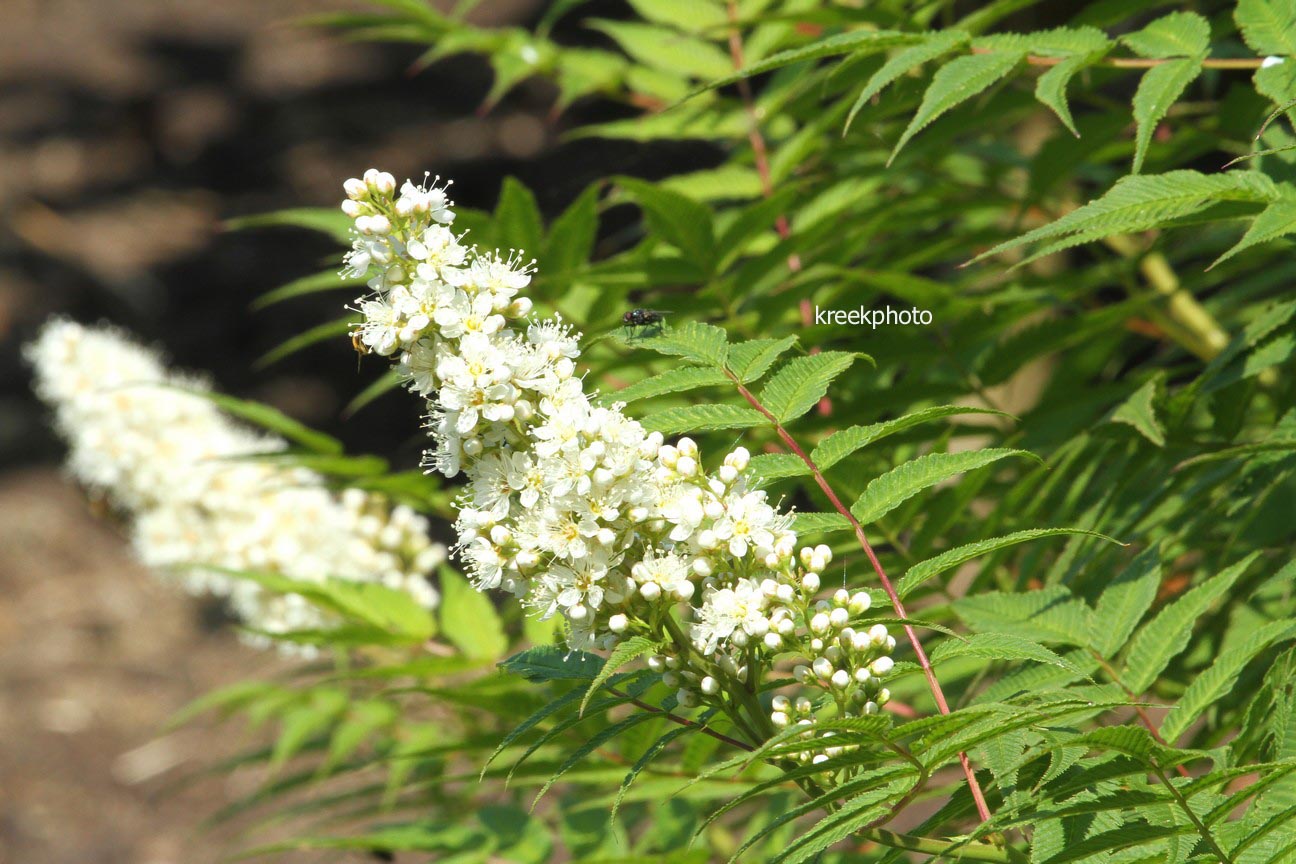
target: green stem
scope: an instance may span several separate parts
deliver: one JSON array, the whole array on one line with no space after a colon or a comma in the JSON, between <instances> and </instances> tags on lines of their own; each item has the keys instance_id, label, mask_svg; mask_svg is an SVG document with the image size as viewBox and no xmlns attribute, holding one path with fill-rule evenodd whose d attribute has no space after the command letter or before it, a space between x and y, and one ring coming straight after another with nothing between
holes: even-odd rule
<instances>
[{"instance_id":1,"label":"green stem","mask_svg":"<svg viewBox=\"0 0 1296 864\"><path fill-rule=\"evenodd\" d=\"M1012 847L1003 848L977 843L921 838L880 829L866 829L857 833L865 839L890 847L960 861L996 862L1000 864L1020 864L1028 859Z\"/></svg>"},{"instance_id":2,"label":"green stem","mask_svg":"<svg viewBox=\"0 0 1296 864\"><path fill-rule=\"evenodd\" d=\"M1156 762L1152 760L1151 767L1154 773L1171 794L1205 841L1223 864L1233 864L1233 860L1218 844L1210 830L1205 826L1176 786L1172 783L1163 770Z\"/></svg>"}]
</instances>

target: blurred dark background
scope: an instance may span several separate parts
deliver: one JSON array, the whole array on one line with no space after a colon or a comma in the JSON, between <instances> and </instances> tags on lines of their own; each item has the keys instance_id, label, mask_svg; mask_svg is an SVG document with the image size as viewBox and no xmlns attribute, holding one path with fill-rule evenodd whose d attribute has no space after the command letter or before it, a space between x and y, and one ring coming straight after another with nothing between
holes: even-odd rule
<instances>
[{"instance_id":1,"label":"blurred dark background","mask_svg":"<svg viewBox=\"0 0 1296 864\"><path fill-rule=\"evenodd\" d=\"M96 517L56 467L63 453L30 389L19 348L51 314L116 323L164 349L178 366L208 372L226 392L266 401L343 438L352 450L378 452L413 466L421 448L416 401L386 397L345 422L340 410L385 364L358 365L346 339L333 340L266 369L253 368L257 357L294 334L340 315L343 293L320 294L253 313L248 304L266 290L335 264L334 247L318 236L295 230L226 231L229 218L292 207L337 205L343 180L373 166L419 178L425 169L455 180L454 197L461 205L492 208L504 177L513 174L533 189L547 214L558 212L591 180L619 172L655 176L711 162L707 148L563 140L563 131L578 122L627 114L613 104L579 104L567 118L552 117L552 89L544 82L525 82L487 113L479 110L493 78L485 61L464 55L416 71L419 46L359 44L295 23L304 15L367 7L353 0L0 0L0 641L0 864L191 864L220 860L238 826L197 834L195 824L223 804L255 789L261 777L239 773L190 786L178 780L248 741L226 729L191 727L163 733L163 721L189 700L222 684L278 671L280 660L239 645L227 629L207 626L200 606L135 565L117 527ZM540 0L485 0L471 15L478 24L529 25L544 11ZM554 38L575 43L595 38L578 23L586 16L623 17L628 9L618 2L593 2L558 26Z\"/></svg>"}]
</instances>

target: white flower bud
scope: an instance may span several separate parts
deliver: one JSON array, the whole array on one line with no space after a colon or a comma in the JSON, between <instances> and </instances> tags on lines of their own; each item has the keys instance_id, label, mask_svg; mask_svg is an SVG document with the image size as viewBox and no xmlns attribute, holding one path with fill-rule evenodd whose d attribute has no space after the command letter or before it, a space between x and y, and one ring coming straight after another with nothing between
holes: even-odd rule
<instances>
[{"instance_id":1,"label":"white flower bud","mask_svg":"<svg viewBox=\"0 0 1296 864\"><path fill-rule=\"evenodd\" d=\"M681 680L679 673L674 671L667 671L662 674L662 681L665 686L670 687L678 687Z\"/></svg>"},{"instance_id":2,"label":"white flower bud","mask_svg":"<svg viewBox=\"0 0 1296 864\"><path fill-rule=\"evenodd\" d=\"M833 597L833 601L837 606L844 607L849 603L850 595L848 591L844 588L840 588L835 591Z\"/></svg>"},{"instance_id":3,"label":"white flower bud","mask_svg":"<svg viewBox=\"0 0 1296 864\"><path fill-rule=\"evenodd\" d=\"M640 585L639 590L644 599L650 602L656 601L661 596L661 588L656 582L647 582Z\"/></svg>"},{"instance_id":4,"label":"white flower bud","mask_svg":"<svg viewBox=\"0 0 1296 864\"><path fill-rule=\"evenodd\" d=\"M813 710L813 704L807 697L798 697L795 703L795 709L800 714L806 714Z\"/></svg>"},{"instance_id":5,"label":"white flower bud","mask_svg":"<svg viewBox=\"0 0 1296 864\"><path fill-rule=\"evenodd\" d=\"M675 468L678 473L686 477L690 477L697 473L698 467L696 460L690 456L681 456L676 465Z\"/></svg>"},{"instance_id":6,"label":"white flower bud","mask_svg":"<svg viewBox=\"0 0 1296 864\"><path fill-rule=\"evenodd\" d=\"M827 658L819 657L812 663L812 668L816 676L822 680L826 680L830 678L834 671L831 663Z\"/></svg>"},{"instance_id":7,"label":"white flower bud","mask_svg":"<svg viewBox=\"0 0 1296 864\"><path fill-rule=\"evenodd\" d=\"M577 604L570 607L567 613L570 619L578 622L584 620L588 615L588 608L582 604Z\"/></svg>"},{"instance_id":8,"label":"white flower bud","mask_svg":"<svg viewBox=\"0 0 1296 864\"><path fill-rule=\"evenodd\" d=\"M681 601L687 601L693 596L695 588L692 582L682 580L674 584L673 591L676 598Z\"/></svg>"},{"instance_id":9,"label":"white flower bud","mask_svg":"<svg viewBox=\"0 0 1296 864\"><path fill-rule=\"evenodd\" d=\"M783 640L779 633L771 631L765 634L763 638L763 642L766 648L772 651L777 651L783 646Z\"/></svg>"},{"instance_id":10,"label":"white flower bud","mask_svg":"<svg viewBox=\"0 0 1296 864\"><path fill-rule=\"evenodd\" d=\"M696 695L690 691L680 689L677 693L677 700L679 705L686 708L695 707L699 701Z\"/></svg>"},{"instance_id":11,"label":"white flower bud","mask_svg":"<svg viewBox=\"0 0 1296 864\"><path fill-rule=\"evenodd\" d=\"M657 673L661 673L666 669L665 658L660 655L650 655L647 659L647 664L650 670Z\"/></svg>"},{"instance_id":12,"label":"white flower bud","mask_svg":"<svg viewBox=\"0 0 1296 864\"><path fill-rule=\"evenodd\" d=\"M812 764L820 764L824 762L828 761L828 755L820 753L813 756L812 760Z\"/></svg>"},{"instance_id":13,"label":"white flower bud","mask_svg":"<svg viewBox=\"0 0 1296 864\"><path fill-rule=\"evenodd\" d=\"M832 610L829 616L829 621L833 628L840 629L846 626L850 619L850 614L847 609L841 607Z\"/></svg>"},{"instance_id":14,"label":"white flower bud","mask_svg":"<svg viewBox=\"0 0 1296 864\"><path fill-rule=\"evenodd\" d=\"M812 670L807 666L803 664L799 664L794 667L793 671L793 675L796 680L801 683L805 683L809 678Z\"/></svg>"},{"instance_id":15,"label":"white flower bud","mask_svg":"<svg viewBox=\"0 0 1296 864\"><path fill-rule=\"evenodd\" d=\"M813 571L809 571L804 574L801 581L801 586L804 591L809 594L814 594L820 589L820 579L819 574Z\"/></svg>"},{"instance_id":16,"label":"white flower bud","mask_svg":"<svg viewBox=\"0 0 1296 864\"><path fill-rule=\"evenodd\" d=\"M776 595L777 599L784 603L790 603L793 599L795 595L795 591L793 587L785 583L780 583L777 590Z\"/></svg>"},{"instance_id":17,"label":"white flower bud","mask_svg":"<svg viewBox=\"0 0 1296 864\"><path fill-rule=\"evenodd\" d=\"M609 618L608 625L608 629L614 633L621 634L628 628L628 617L624 614L615 614Z\"/></svg>"},{"instance_id":18,"label":"white flower bud","mask_svg":"<svg viewBox=\"0 0 1296 864\"><path fill-rule=\"evenodd\" d=\"M831 548L825 544L819 544L814 550L816 555L821 558L827 563L830 563L833 559L833 554Z\"/></svg>"},{"instance_id":19,"label":"white flower bud","mask_svg":"<svg viewBox=\"0 0 1296 864\"><path fill-rule=\"evenodd\" d=\"M770 716L771 722L775 727L782 728L787 726L789 722L788 716L784 711L774 710Z\"/></svg>"},{"instance_id":20,"label":"white flower bud","mask_svg":"<svg viewBox=\"0 0 1296 864\"><path fill-rule=\"evenodd\" d=\"M811 632L817 634L823 634L827 632L830 626L830 621L829 616L821 612L814 615L811 620L809 626Z\"/></svg>"},{"instance_id":21,"label":"white flower bud","mask_svg":"<svg viewBox=\"0 0 1296 864\"><path fill-rule=\"evenodd\" d=\"M786 637L794 634L796 627L795 621L789 618L784 618L777 623L777 632L782 636Z\"/></svg>"},{"instance_id":22,"label":"white flower bud","mask_svg":"<svg viewBox=\"0 0 1296 864\"><path fill-rule=\"evenodd\" d=\"M773 697L771 701L771 708L776 711L781 711L786 712L789 708L791 703L789 698L785 695L779 694Z\"/></svg>"},{"instance_id":23,"label":"white flower bud","mask_svg":"<svg viewBox=\"0 0 1296 864\"><path fill-rule=\"evenodd\" d=\"M874 660L870 665L870 671L874 676L881 677L890 672L894 666L894 662L890 656L881 656Z\"/></svg>"},{"instance_id":24,"label":"white flower bud","mask_svg":"<svg viewBox=\"0 0 1296 864\"><path fill-rule=\"evenodd\" d=\"M369 190L367 185L364 181L357 178L351 178L344 181L343 188L349 199L356 201L364 200L369 194Z\"/></svg>"},{"instance_id":25,"label":"white flower bud","mask_svg":"<svg viewBox=\"0 0 1296 864\"><path fill-rule=\"evenodd\" d=\"M719 693L721 688L719 683L713 676L706 676L702 678L699 686L702 693L709 696L713 696Z\"/></svg>"},{"instance_id":26,"label":"white flower bud","mask_svg":"<svg viewBox=\"0 0 1296 864\"><path fill-rule=\"evenodd\" d=\"M870 639L874 645L884 645L888 636L888 632L886 626L881 624L877 624L870 628L869 633Z\"/></svg>"},{"instance_id":27,"label":"white flower bud","mask_svg":"<svg viewBox=\"0 0 1296 864\"><path fill-rule=\"evenodd\" d=\"M852 595L849 602L848 607L851 613L857 615L868 611L871 606L871 596L865 591L859 591Z\"/></svg>"},{"instance_id":28,"label":"white flower bud","mask_svg":"<svg viewBox=\"0 0 1296 864\"><path fill-rule=\"evenodd\" d=\"M831 682L833 686L843 690L850 682L850 676L845 670L839 669L831 675Z\"/></svg>"}]
</instances>

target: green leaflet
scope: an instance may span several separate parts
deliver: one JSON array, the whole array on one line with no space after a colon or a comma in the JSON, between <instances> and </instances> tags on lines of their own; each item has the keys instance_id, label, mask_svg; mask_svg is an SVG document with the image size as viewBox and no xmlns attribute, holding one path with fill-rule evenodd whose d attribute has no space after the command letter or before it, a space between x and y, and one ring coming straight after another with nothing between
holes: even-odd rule
<instances>
[{"instance_id":1,"label":"green leaflet","mask_svg":"<svg viewBox=\"0 0 1296 864\"><path fill-rule=\"evenodd\" d=\"M1073 666L1066 659L1050 649L1028 639L1005 633L975 633L963 641L943 641L931 653L932 662L966 656L972 656L998 660L1027 660L1067 669L1081 675L1086 674L1082 668Z\"/></svg>"},{"instance_id":2,"label":"green leaflet","mask_svg":"<svg viewBox=\"0 0 1296 864\"><path fill-rule=\"evenodd\" d=\"M1095 607L1093 620L1092 646L1105 658L1109 658L1122 648L1132 632L1154 601L1161 582L1160 545L1155 544L1142 553L1120 574L1105 587Z\"/></svg>"},{"instance_id":3,"label":"green leaflet","mask_svg":"<svg viewBox=\"0 0 1296 864\"><path fill-rule=\"evenodd\" d=\"M1286 236L1296 231L1296 196L1289 193L1269 204L1250 224L1242 238L1233 246L1211 263L1207 269L1211 269L1238 254L1254 246Z\"/></svg>"},{"instance_id":4,"label":"green leaflet","mask_svg":"<svg viewBox=\"0 0 1296 864\"><path fill-rule=\"evenodd\" d=\"M785 423L800 416L808 411L824 397L831 382L853 364L858 354L844 352L823 352L793 359L781 367L768 381L759 394L760 400L778 423Z\"/></svg>"},{"instance_id":5,"label":"green leaflet","mask_svg":"<svg viewBox=\"0 0 1296 864\"><path fill-rule=\"evenodd\" d=\"M1038 641L1061 642L1076 645L1087 645L1093 629L1092 610L1061 585L1048 588L1019 594L996 592L974 594L961 598L954 603L955 612L976 631L1007 633Z\"/></svg>"},{"instance_id":6,"label":"green leaflet","mask_svg":"<svg viewBox=\"0 0 1296 864\"><path fill-rule=\"evenodd\" d=\"M923 34L908 33L893 31L860 29L833 35L801 47L790 49L776 53L733 74L729 74L704 86L701 90L708 90L729 85L743 79L795 63L837 55L848 54L858 57L917 42L923 39Z\"/></svg>"},{"instance_id":7,"label":"green leaflet","mask_svg":"<svg viewBox=\"0 0 1296 864\"><path fill-rule=\"evenodd\" d=\"M556 645L546 645L532 648L510 657L498 664L503 671L521 676L534 683L556 680L592 681L605 661L596 655L578 651L572 651Z\"/></svg>"},{"instance_id":8,"label":"green leaflet","mask_svg":"<svg viewBox=\"0 0 1296 864\"><path fill-rule=\"evenodd\" d=\"M1135 151L1131 173L1136 175L1140 172L1157 125L1191 82L1201 74L1203 56L1170 60L1149 70L1143 75L1133 101L1133 112L1137 127Z\"/></svg>"},{"instance_id":9,"label":"green leaflet","mask_svg":"<svg viewBox=\"0 0 1296 864\"><path fill-rule=\"evenodd\" d=\"M827 533L844 530L850 530L851 526L846 517L838 513L796 512L794 516L793 529L802 534L816 534Z\"/></svg>"},{"instance_id":10,"label":"green leaflet","mask_svg":"<svg viewBox=\"0 0 1296 864\"><path fill-rule=\"evenodd\" d=\"M1296 5L1288 0L1238 0L1234 10L1234 19L1240 30L1247 45L1259 55L1296 55Z\"/></svg>"},{"instance_id":11,"label":"green leaflet","mask_svg":"<svg viewBox=\"0 0 1296 864\"><path fill-rule=\"evenodd\" d=\"M961 406L939 406L920 410L893 420L880 422L867 426L854 426L835 432L822 441L811 453L811 458L821 470L826 470L858 450L889 436L925 423L960 414L987 414L1007 417L1012 416L992 409Z\"/></svg>"},{"instance_id":12,"label":"green leaflet","mask_svg":"<svg viewBox=\"0 0 1296 864\"><path fill-rule=\"evenodd\" d=\"M699 405L667 409L648 416L643 421L647 428L669 434L699 431L749 428L768 424L767 418L752 408L724 404L718 405Z\"/></svg>"},{"instance_id":13,"label":"green leaflet","mask_svg":"<svg viewBox=\"0 0 1296 864\"><path fill-rule=\"evenodd\" d=\"M616 184L630 194L643 209L646 219L656 232L702 268L704 272L709 272L717 253L711 214L708 208L686 196L637 179L621 177Z\"/></svg>"},{"instance_id":14,"label":"green leaflet","mask_svg":"<svg viewBox=\"0 0 1296 864\"><path fill-rule=\"evenodd\" d=\"M1114 410L1111 416L1112 422L1118 422L1130 425L1157 447L1165 447L1165 435L1163 427L1157 415L1154 403L1158 390L1159 381L1154 379L1144 384Z\"/></svg>"},{"instance_id":15,"label":"green leaflet","mask_svg":"<svg viewBox=\"0 0 1296 864\"><path fill-rule=\"evenodd\" d=\"M843 134L848 131L858 113L868 101L906 73L967 43L971 38L968 33L956 30L944 30L928 35L923 42L905 49L891 58L869 79L851 107L844 125Z\"/></svg>"},{"instance_id":16,"label":"green leaflet","mask_svg":"<svg viewBox=\"0 0 1296 864\"><path fill-rule=\"evenodd\" d=\"M541 249L544 234L543 221L534 194L514 177L506 177L502 186L494 217L494 223L501 246L535 253Z\"/></svg>"},{"instance_id":17,"label":"green leaflet","mask_svg":"<svg viewBox=\"0 0 1296 864\"><path fill-rule=\"evenodd\" d=\"M602 404L610 404L616 402L628 403L643 399L671 393L682 392L709 386L729 385L729 379L719 370L707 367L689 366L681 366L633 383L621 389L600 394L598 401Z\"/></svg>"},{"instance_id":18,"label":"green leaflet","mask_svg":"<svg viewBox=\"0 0 1296 864\"><path fill-rule=\"evenodd\" d=\"M1213 577L1162 609L1160 613L1136 633L1127 653L1121 679L1134 693L1142 693L1158 678L1173 658L1186 647L1197 619L1207 610L1214 601L1227 592L1242 574L1258 556L1256 552Z\"/></svg>"},{"instance_id":19,"label":"green leaflet","mask_svg":"<svg viewBox=\"0 0 1296 864\"><path fill-rule=\"evenodd\" d=\"M679 356L699 364L721 367L725 365L730 350L726 333L722 328L696 321L691 321L682 326L670 328L659 335L634 341L634 346L653 350L663 354Z\"/></svg>"},{"instance_id":20,"label":"green leaflet","mask_svg":"<svg viewBox=\"0 0 1296 864\"><path fill-rule=\"evenodd\" d=\"M725 364L741 383L749 383L762 377L780 356L796 344L796 336L788 336L778 339L759 339L746 341L729 346Z\"/></svg>"},{"instance_id":21,"label":"green leaflet","mask_svg":"<svg viewBox=\"0 0 1296 864\"><path fill-rule=\"evenodd\" d=\"M643 636L636 636L618 643L590 684L580 704L578 713L583 715L593 695L604 685L614 672L633 660L655 651L658 646L656 642Z\"/></svg>"},{"instance_id":22,"label":"green leaflet","mask_svg":"<svg viewBox=\"0 0 1296 864\"><path fill-rule=\"evenodd\" d=\"M1133 176L1123 178L1103 196L1046 225L1004 242L975 257L976 261L1028 244L1051 240L1048 245L1029 254L1018 266L1055 251L1117 234L1148 230L1197 212L1218 201L1268 202L1277 197L1278 192L1269 178L1257 172L1231 172L1220 175L1207 175L1188 170L1176 170L1161 175Z\"/></svg>"},{"instance_id":23,"label":"green leaflet","mask_svg":"<svg viewBox=\"0 0 1296 864\"><path fill-rule=\"evenodd\" d=\"M976 542L948 550L935 557L912 566L897 583L896 590L901 597L905 597L928 580L939 574L956 568L974 559L1026 541L1047 537L1065 535L1085 535L1102 538L1111 542L1117 542L1105 535L1085 529L1073 528L1053 528L1049 529L1028 529L999 537Z\"/></svg>"},{"instance_id":24,"label":"green leaflet","mask_svg":"<svg viewBox=\"0 0 1296 864\"><path fill-rule=\"evenodd\" d=\"M1026 451L1000 448L955 453L932 453L906 462L870 482L861 495L851 507L852 514L863 524L875 522L916 494L953 477L1011 456L1033 456Z\"/></svg>"},{"instance_id":25,"label":"green leaflet","mask_svg":"<svg viewBox=\"0 0 1296 864\"><path fill-rule=\"evenodd\" d=\"M731 61L725 53L709 42L661 26L606 20L590 21L590 26L605 33L616 41L621 48L634 59L653 68L680 73L705 80L720 78L732 69Z\"/></svg>"},{"instance_id":26,"label":"green leaflet","mask_svg":"<svg viewBox=\"0 0 1296 864\"><path fill-rule=\"evenodd\" d=\"M919 108L893 149L888 160L888 165L911 138L944 113L987 89L1011 73L1025 57L1025 51L1003 51L983 54L975 54L957 58L940 68L934 76Z\"/></svg>"},{"instance_id":27,"label":"green leaflet","mask_svg":"<svg viewBox=\"0 0 1296 864\"><path fill-rule=\"evenodd\" d=\"M747 470L752 476L767 481L799 476L807 476L811 473L809 468L802 459L794 454L783 453L775 454L762 454L752 457Z\"/></svg>"},{"instance_id":28,"label":"green leaflet","mask_svg":"<svg viewBox=\"0 0 1296 864\"><path fill-rule=\"evenodd\" d=\"M1230 690L1244 667L1262 651L1276 642L1296 638L1296 621L1275 621L1263 626L1243 642L1220 655L1209 668L1195 677L1184 694L1165 718L1160 728L1163 738L1171 742L1176 741L1202 713Z\"/></svg>"}]
</instances>

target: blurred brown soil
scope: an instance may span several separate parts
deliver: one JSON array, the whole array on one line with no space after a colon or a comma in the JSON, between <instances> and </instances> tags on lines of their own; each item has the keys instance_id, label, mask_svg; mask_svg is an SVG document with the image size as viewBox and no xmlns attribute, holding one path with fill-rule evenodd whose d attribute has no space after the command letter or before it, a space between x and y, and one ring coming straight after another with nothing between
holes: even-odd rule
<instances>
[{"instance_id":1,"label":"blurred brown soil","mask_svg":"<svg viewBox=\"0 0 1296 864\"><path fill-rule=\"evenodd\" d=\"M253 790L261 778L250 772L185 784L178 782L249 742L237 728L198 723L167 732L164 722L194 697L243 678L268 676L283 665L274 655L240 645L227 628L203 626L197 602L136 564L114 525L96 519L78 491L54 470L31 470L0 477L0 721L0 861L13 864L200 864L219 860L237 838L237 828L199 834L198 823L224 803Z\"/></svg>"}]
</instances>

